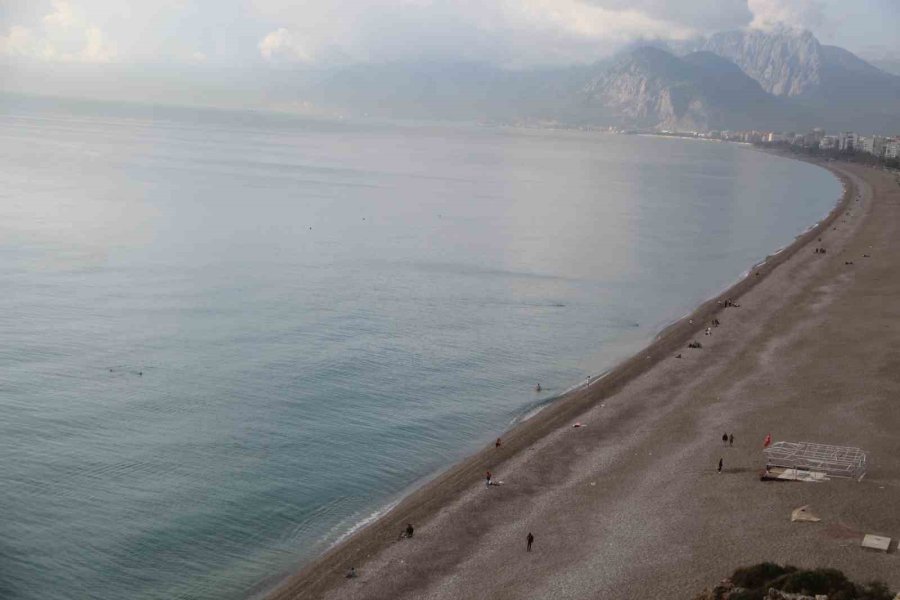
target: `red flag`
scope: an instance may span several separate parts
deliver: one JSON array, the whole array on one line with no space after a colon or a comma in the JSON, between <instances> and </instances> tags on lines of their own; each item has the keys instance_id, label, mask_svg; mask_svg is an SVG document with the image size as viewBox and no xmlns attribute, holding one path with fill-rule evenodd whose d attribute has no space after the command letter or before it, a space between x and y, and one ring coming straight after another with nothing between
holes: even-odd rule
<instances>
[{"instance_id":1,"label":"red flag","mask_svg":"<svg viewBox=\"0 0 900 600\"><path fill-rule=\"evenodd\" d=\"M767 435L764 440L764 448L766 448L770 445L772 440L771 438L771 434L767 434Z\"/></svg>"}]
</instances>

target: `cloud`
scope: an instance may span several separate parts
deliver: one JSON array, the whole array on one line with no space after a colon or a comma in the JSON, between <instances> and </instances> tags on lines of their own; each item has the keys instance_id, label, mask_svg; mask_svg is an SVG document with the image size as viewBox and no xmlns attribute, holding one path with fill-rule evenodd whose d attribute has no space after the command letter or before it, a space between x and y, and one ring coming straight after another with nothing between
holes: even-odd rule
<instances>
[{"instance_id":1,"label":"cloud","mask_svg":"<svg viewBox=\"0 0 900 600\"><path fill-rule=\"evenodd\" d=\"M269 33L259 42L258 47L261 55L265 60L274 61L284 60L288 61L311 62L312 58L308 51L304 48L297 36L286 28L280 28Z\"/></svg>"},{"instance_id":2,"label":"cloud","mask_svg":"<svg viewBox=\"0 0 900 600\"><path fill-rule=\"evenodd\" d=\"M88 22L77 8L65 0L53 0L52 11L42 17L37 26L31 28L20 25L11 26L6 35L0 35L0 54L10 57L44 61L101 63L112 61L116 56L116 46L109 42L100 28Z\"/></svg>"},{"instance_id":3,"label":"cloud","mask_svg":"<svg viewBox=\"0 0 900 600\"><path fill-rule=\"evenodd\" d=\"M824 25L826 21L826 6L822 0L747 0L748 7L754 16L750 26L754 28L768 30L783 26L814 30Z\"/></svg>"},{"instance_id":4,"label":"cloud","mask_svg":"<svg viewBox=\"0 0 900 600\"><path fill-rule=\"evenodd\" d=\"M727 29L734 29L746 26L753 18L747 0L690 0L686 1L660 0L590 0L591 4L615 10L629 10L638 11L654 18L691 27L705 33Z\"/></svg>"},{"instance_id":5,"label":"cloud","mask_svg":"<svg viewBox=\"0 0 900 600\"><path fill-rule=\"evenodd\" d=\"M351 62L409 60L477 60L510 66L595 61L621 45L637 38L656 39L683 39L697 33L693 27L653 16L643 11L623 6L612 8L580 0L334 0L327 2L280 0L251 0L256 16L277 26L259 41L259 53L267 60L293 60L305 62Z\"/></svg>"}]
</instances>

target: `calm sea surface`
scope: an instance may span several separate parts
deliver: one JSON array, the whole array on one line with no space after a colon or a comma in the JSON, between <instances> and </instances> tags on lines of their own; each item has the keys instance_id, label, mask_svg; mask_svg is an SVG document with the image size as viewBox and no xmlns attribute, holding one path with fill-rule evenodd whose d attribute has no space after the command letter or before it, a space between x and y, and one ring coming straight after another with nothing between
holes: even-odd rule
<instances>
[{"instance_id":1,"label":"calm sea surface","mask_svg":"<svg viewBox=\"0 0 900 600\"><path fill-rule=\"evenodd\" d=\"M750 266L824 216L840 195L840 184L824 170L733 145L576 132L325 122L261 115L15 101L0 105L0 584L3 599L240 599L317 553L413 485L491 441L520 416L644 346L661 327L736 280Z\"/></svg>"}]
</instances>

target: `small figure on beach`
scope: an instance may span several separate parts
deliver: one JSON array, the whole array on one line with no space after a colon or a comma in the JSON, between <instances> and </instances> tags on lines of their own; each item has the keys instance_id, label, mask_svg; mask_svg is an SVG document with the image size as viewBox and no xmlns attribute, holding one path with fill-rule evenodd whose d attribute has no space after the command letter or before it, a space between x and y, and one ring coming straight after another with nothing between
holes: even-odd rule
<instances>
[{"instance_id":1,"label":"small figure on beach","mask_svg":"<svg viewBox=\"0 0 900 600\"><path fill-rule=\"evenodd\" d=\"M486 472L486 486L490 487L492 480L492 474L490 470L489 470L487 471Z\"/></svg>"},{"instance_id":2,"label":"small figure on beach","mask_svg":"<svg viewBox=\"0 0 900 600\"><path fill-rule=\"evenodd\" d=\"M501 438L498 437L496 440L495 444L495 448L500 448L502 444L502 442Z\"/></svg>"},{"instance_id":3,"label":"small figure on beach","mask_svg":"<svg viewBox=\"0 0 900 600\"><path fill-rule=\"evenodd\" d=\"M772 441L771 435L770 433L765 437L763 446L764 448L768 448Z\"/></svg>"},{"instance_id":4,"label":"small figure on beach","mask_svg":"<svg viewBox=\"0 0 900 600\"><path fill-rule=\"evenodd\" d=\"M542 390L541 384L539 382L535 387L535 391L537 392L541 392Z\"/></svg>"},{"instance_id":5,"label":"small figure on beach","mask_svg":"<svg viewBox=\"0 0 900 600\"><path fill-rule=\"evenodd\" d=\"M696 341L694 341L688 344L688 348L697 349L698 349L702 348L702 344Z\"/></svg>"},{"instance_id":6,"label":"small figure on beach","mask_svg":"<svg viewBox=\"0 0 900 600\"><path fill-rule=\"evenodd\" d=\"M731 446L733 447L734 440L734 436L733 434L729 434L729 446Z\"/></svg>"},{"instance_id":7,"label":"small figure on beach","mask_svg":"<svg viewBox=\"0 0 900 600\"><path fill-rule=\"evenodd\" d=\"M411 523L408 523L406 528L398 535L398 540L406 538L412 538L414 534L414 528Z\"/></svg>"},{"instance_id":8,"label":"small figure on beach","mask_svg":"<svg viewBox=\"0 0 900 600\"><path fill-rule=\"evenodd\" d=\"M723 444L727 445L728 441L729 438L727 433L723 433L722 438Z\"/></svg>"},{"instance_id":9,"label":"small figure on beach","mask_svg":"<svg viewBox=\"0 0 900 600\"><path fill-rule=\"evenodd\" d=\"M527 541L526 551L531 553L532 549L532 546L535 538L531 532L529 532L526 539Z\"/></svg>"},{"instance_id":10,"label":"small figure on beach","mask_svg":"<svg viewBox=\"0 0 900 600\"><path fill-rule=\"evenodd\" d=\"M358 577L355 567L351 567L345 577L349 579Z\"/></svg>"},{"instance_id":11,"label":"small figure on beach","mask_svg":"<svg viewBox=\"0 0 900 600\"><path fill-rule=\"evenodd\" d=\"M721 474L723 470L723 460L724 459L720 458L718 463L718 467L717 471Z\"/></svg>"},{"instance_id":12,"label":"small figure on beach","mask_svg":"<svg viewBox=\"0 0 900 600\"><path fill-rule=\"evenodd\" d=\"M709 327L707 327L705 331L705 335L707 336L711 335L711 328Z\"/></svg>"},{"instance_id":13,"label":"small figure on beach","mask_svg":"<svg viewBox=\"0 0 900 600\"><path fill-rule=\"evenodd\" d=\"M680 359L682 358L682 354L680 353L675 356L676 359Z\"/></svg>"}]
</instances>

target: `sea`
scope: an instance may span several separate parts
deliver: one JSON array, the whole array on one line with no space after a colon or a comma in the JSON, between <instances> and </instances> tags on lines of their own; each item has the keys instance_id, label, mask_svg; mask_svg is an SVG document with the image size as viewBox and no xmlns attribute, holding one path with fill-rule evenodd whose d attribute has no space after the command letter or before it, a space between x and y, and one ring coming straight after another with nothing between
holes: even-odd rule
<instances>
[{"instance_id":1,"label":"sea","mask_svg":"<svg viewBox=\"0 0 900 600\"><path fill-rule=\"evenodd\" d=\"M841 184L824 169L733 144L583 131L306 118L274 113L175 108L8 96L0 101L0 597L8 600L97 599L244 599L258 595L397 501L403 494L502 435L504 431L589 377L599 375L649 343L660 330L724 288L826 215L841 195Z\"/></svg>"}]
</instances>

